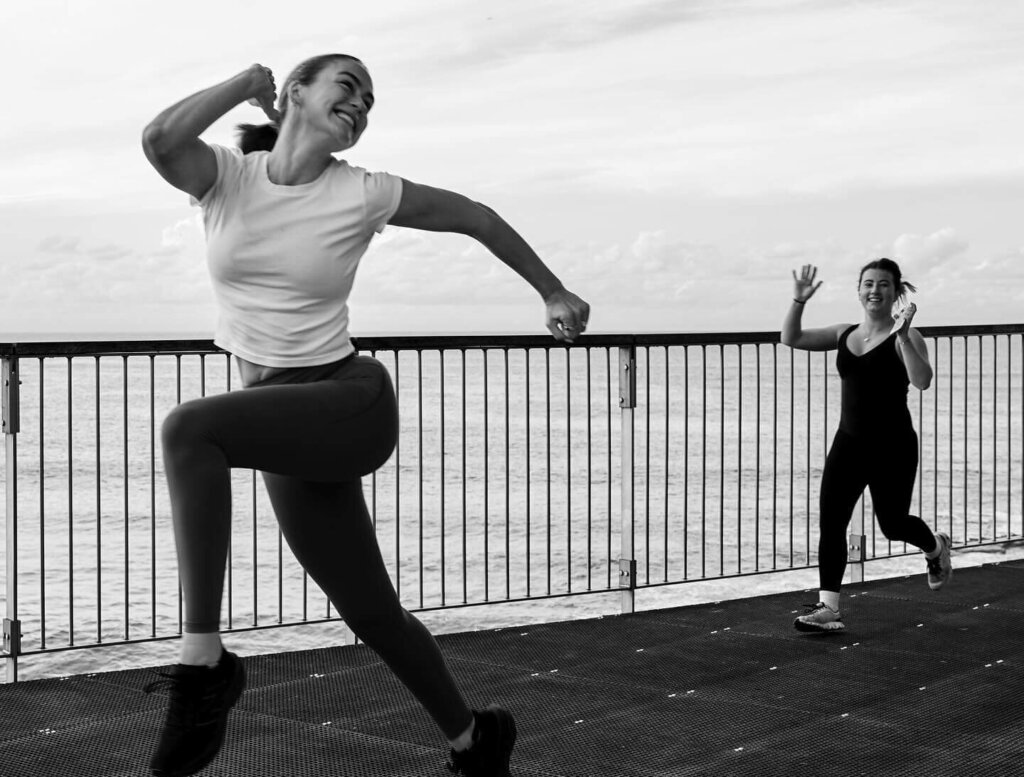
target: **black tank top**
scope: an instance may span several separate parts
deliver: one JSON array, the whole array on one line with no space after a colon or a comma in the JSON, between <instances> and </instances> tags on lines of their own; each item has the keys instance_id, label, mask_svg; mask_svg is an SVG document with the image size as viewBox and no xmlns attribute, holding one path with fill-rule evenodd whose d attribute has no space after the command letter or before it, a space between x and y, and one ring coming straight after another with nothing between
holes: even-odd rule
<instances>
[{"instance_id":1,"label":"black tank top","mask_svg":"<svg viewBox=\"0 0 1024 777\"><path fill-rule=\"evenodd\" d=\"M848 349L847 338L857 325L853 325L840 334L836 364L841 380L841 414L839 429L854 436L879 433L886 434L913 429L911 416L907 404L909 381L906 369L896 352L894 334L873 349L858 357Z\"/></svg>"}]
</instances>

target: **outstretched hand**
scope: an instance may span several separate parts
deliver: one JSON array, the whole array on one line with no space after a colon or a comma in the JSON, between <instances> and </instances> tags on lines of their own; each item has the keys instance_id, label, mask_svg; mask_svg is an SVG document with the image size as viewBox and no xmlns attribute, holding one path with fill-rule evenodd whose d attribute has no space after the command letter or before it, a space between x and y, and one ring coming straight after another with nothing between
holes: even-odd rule
<instances>
[{"instance_id":1,"label":"outstretched hand","mask_svg":"<svg viewBox=\"0 0 1024 777\"><path fill-rule=\"evenodd\" d=\"M794 281L793 299L798 302L803 303L810 299L820 286L822 281L815 282L817 271L815 266L809 264L802 266L799 277L795 270L792 272Z\"/></svg>"},{"instance_id":2,"label":"outstretched hand","mask_svg":"<svg viewBox=\"0 0 1024 777\"><path fill-rule=\"evenodd\" d=\"M578 335L584 332L588 323L591 306L576 295L565 289L561 289L548 296L545 300L547 311L547 328L558 341L573 342Z\"/></svg>"},{"instance_id":3,"label":"outstretched hand","mask_svg":"<svg viewBox=\"0 0 1024 777\"><path fill-rule=\"evenodd\" d=\"M249 104L260 107L272 122L279 122L280 114L275 106L277 98L275 81L271 69L257 63L252 65L246 72L250 80L250 97L246 100Z\"/></svg>"}]
</instances>

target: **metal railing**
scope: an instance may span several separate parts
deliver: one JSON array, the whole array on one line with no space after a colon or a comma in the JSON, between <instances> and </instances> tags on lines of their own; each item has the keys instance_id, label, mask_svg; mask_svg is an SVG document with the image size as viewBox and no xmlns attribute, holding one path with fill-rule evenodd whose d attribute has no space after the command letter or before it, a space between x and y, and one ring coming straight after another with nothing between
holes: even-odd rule
<instances>
[{"instance_id":1,"label":"metal railing","mask_svg":"<svg viewBox=\"0 0 1024 777\"><path fill-rule=\"evenodd\" d=\"M363 482L385 559L404 605L418 611L621 591L621 609L631 611L637 589L806 568L816 565L817 490L825 455L838 421L839 386L832 353L793 352L772 333L595 335L570 348L542 336L395 337L358 339L358 346L388 366L398 394L401 423L398 447L387 464ZM167 639L180 635L182 611L158 438L161 420L178 401L239 386L230 358L207 341L1 343L5 451L4 646L8 680L16 680L18 659L54 652ZM920 438L920 464L914 508L931 525L949 532L959 547L1001 543L1024 536L1024 325L923 328L936 374L929 392L910 392L910 406ZM334 620L330 604L287 553L256 472L233 472L233 523L224 615L226 630L241 631ZM877 534L866 495L851 525L851 576L862 580L865 562L915 551Z\"/></svg>"}]
</instances>

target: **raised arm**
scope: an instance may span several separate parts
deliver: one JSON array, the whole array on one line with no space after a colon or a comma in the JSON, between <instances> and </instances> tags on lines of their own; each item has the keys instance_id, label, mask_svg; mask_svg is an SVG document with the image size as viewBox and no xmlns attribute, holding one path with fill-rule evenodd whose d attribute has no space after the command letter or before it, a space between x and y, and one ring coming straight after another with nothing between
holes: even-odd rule
<instances>
[{"instance_id":1,"label":"raised arm","mask_svg":"<svg viewBox=\"0 0 1024 777\"><path fill-rule=\"evenodd\" d=\"M389 221L392 225L431 231L462 233L477 240L531 285L541 296L547 307L547 326L556 339L571 342L587 327L590 309L588 304L567 289L520 235L493 210L458 193L403 180L403 191L399 206Z\"/></svg>"},{"instance_id":2,"label":"raised arm","mask_svg":"<svg viewBox=\"0 0 1024 777\"><path fill-rule=\"evenodd\" d=\"M917 309L915 304L910 303L900 316L902 324L896 335L897 341L897 351L904 364L911 384L920 390L927 390L930 386L933 374L928 355L927 345L920 333L910 326Z\"/></svg>"},{"instance_id":3,"label":"raised arm","mask_svg":"<svg viewBox=\"0 0 1024 777\"><path fill-rule=\"evenodd\" d=\"M271 71L257 64L221 83L192 95L164 110L143 131L143 148L147 158L161 176L173 186L199 199L207 192L216 179L217 170L214 152L198 137L212 124L241 102L248 101L258 103L271 120L277 120L277 112L274 107L275 89Z\"/></svg>"},{"instance_id":4,"label":"raised arm","mask_svg":"<svg viewBox=\"0 0 1024 777\"><path fill-rule=\"evenodd\" d=\"M803 329L801 321L803 311L806 303L821 285L821 281L815 282L817 269L812 265L804 265L799 276L793 271L794 284L792 301L785 316L781 332L781 343L796 349L815 351L829 350L837 347L839 336L846 326L844 323L816 329Z\"/></svg>"}]
</instances>

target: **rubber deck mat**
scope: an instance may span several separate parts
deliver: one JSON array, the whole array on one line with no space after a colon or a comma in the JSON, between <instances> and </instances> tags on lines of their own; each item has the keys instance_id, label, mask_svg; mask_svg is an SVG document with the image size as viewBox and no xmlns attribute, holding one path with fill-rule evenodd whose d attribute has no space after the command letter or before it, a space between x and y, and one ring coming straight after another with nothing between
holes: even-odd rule
<instances>
[{"instance_id":1,"label":"rubber deck mat","mask_svg":"<svg viewBox=\"0 0 1024 777\"><path fill-rule=\"evenodd\" d=\"M471 706L499 703L515 713L519 730L512 774L557 777L845 775L1024 776L1024 561L957 570L947 590L930 592L922 575L846 586L843 603L844 632L822 635L798 633L790 624L816 592L799 592L619 616L441 636L437 639ZM418 704L365 645L246 657L248 687L230 719L225 747L203 775L227 777L444 776L447 745ZM147 762L162 720L165 697L141 691L162 667L0 685L0 777L125 777L148 774Z\"/></svg>"}]
</instances>

